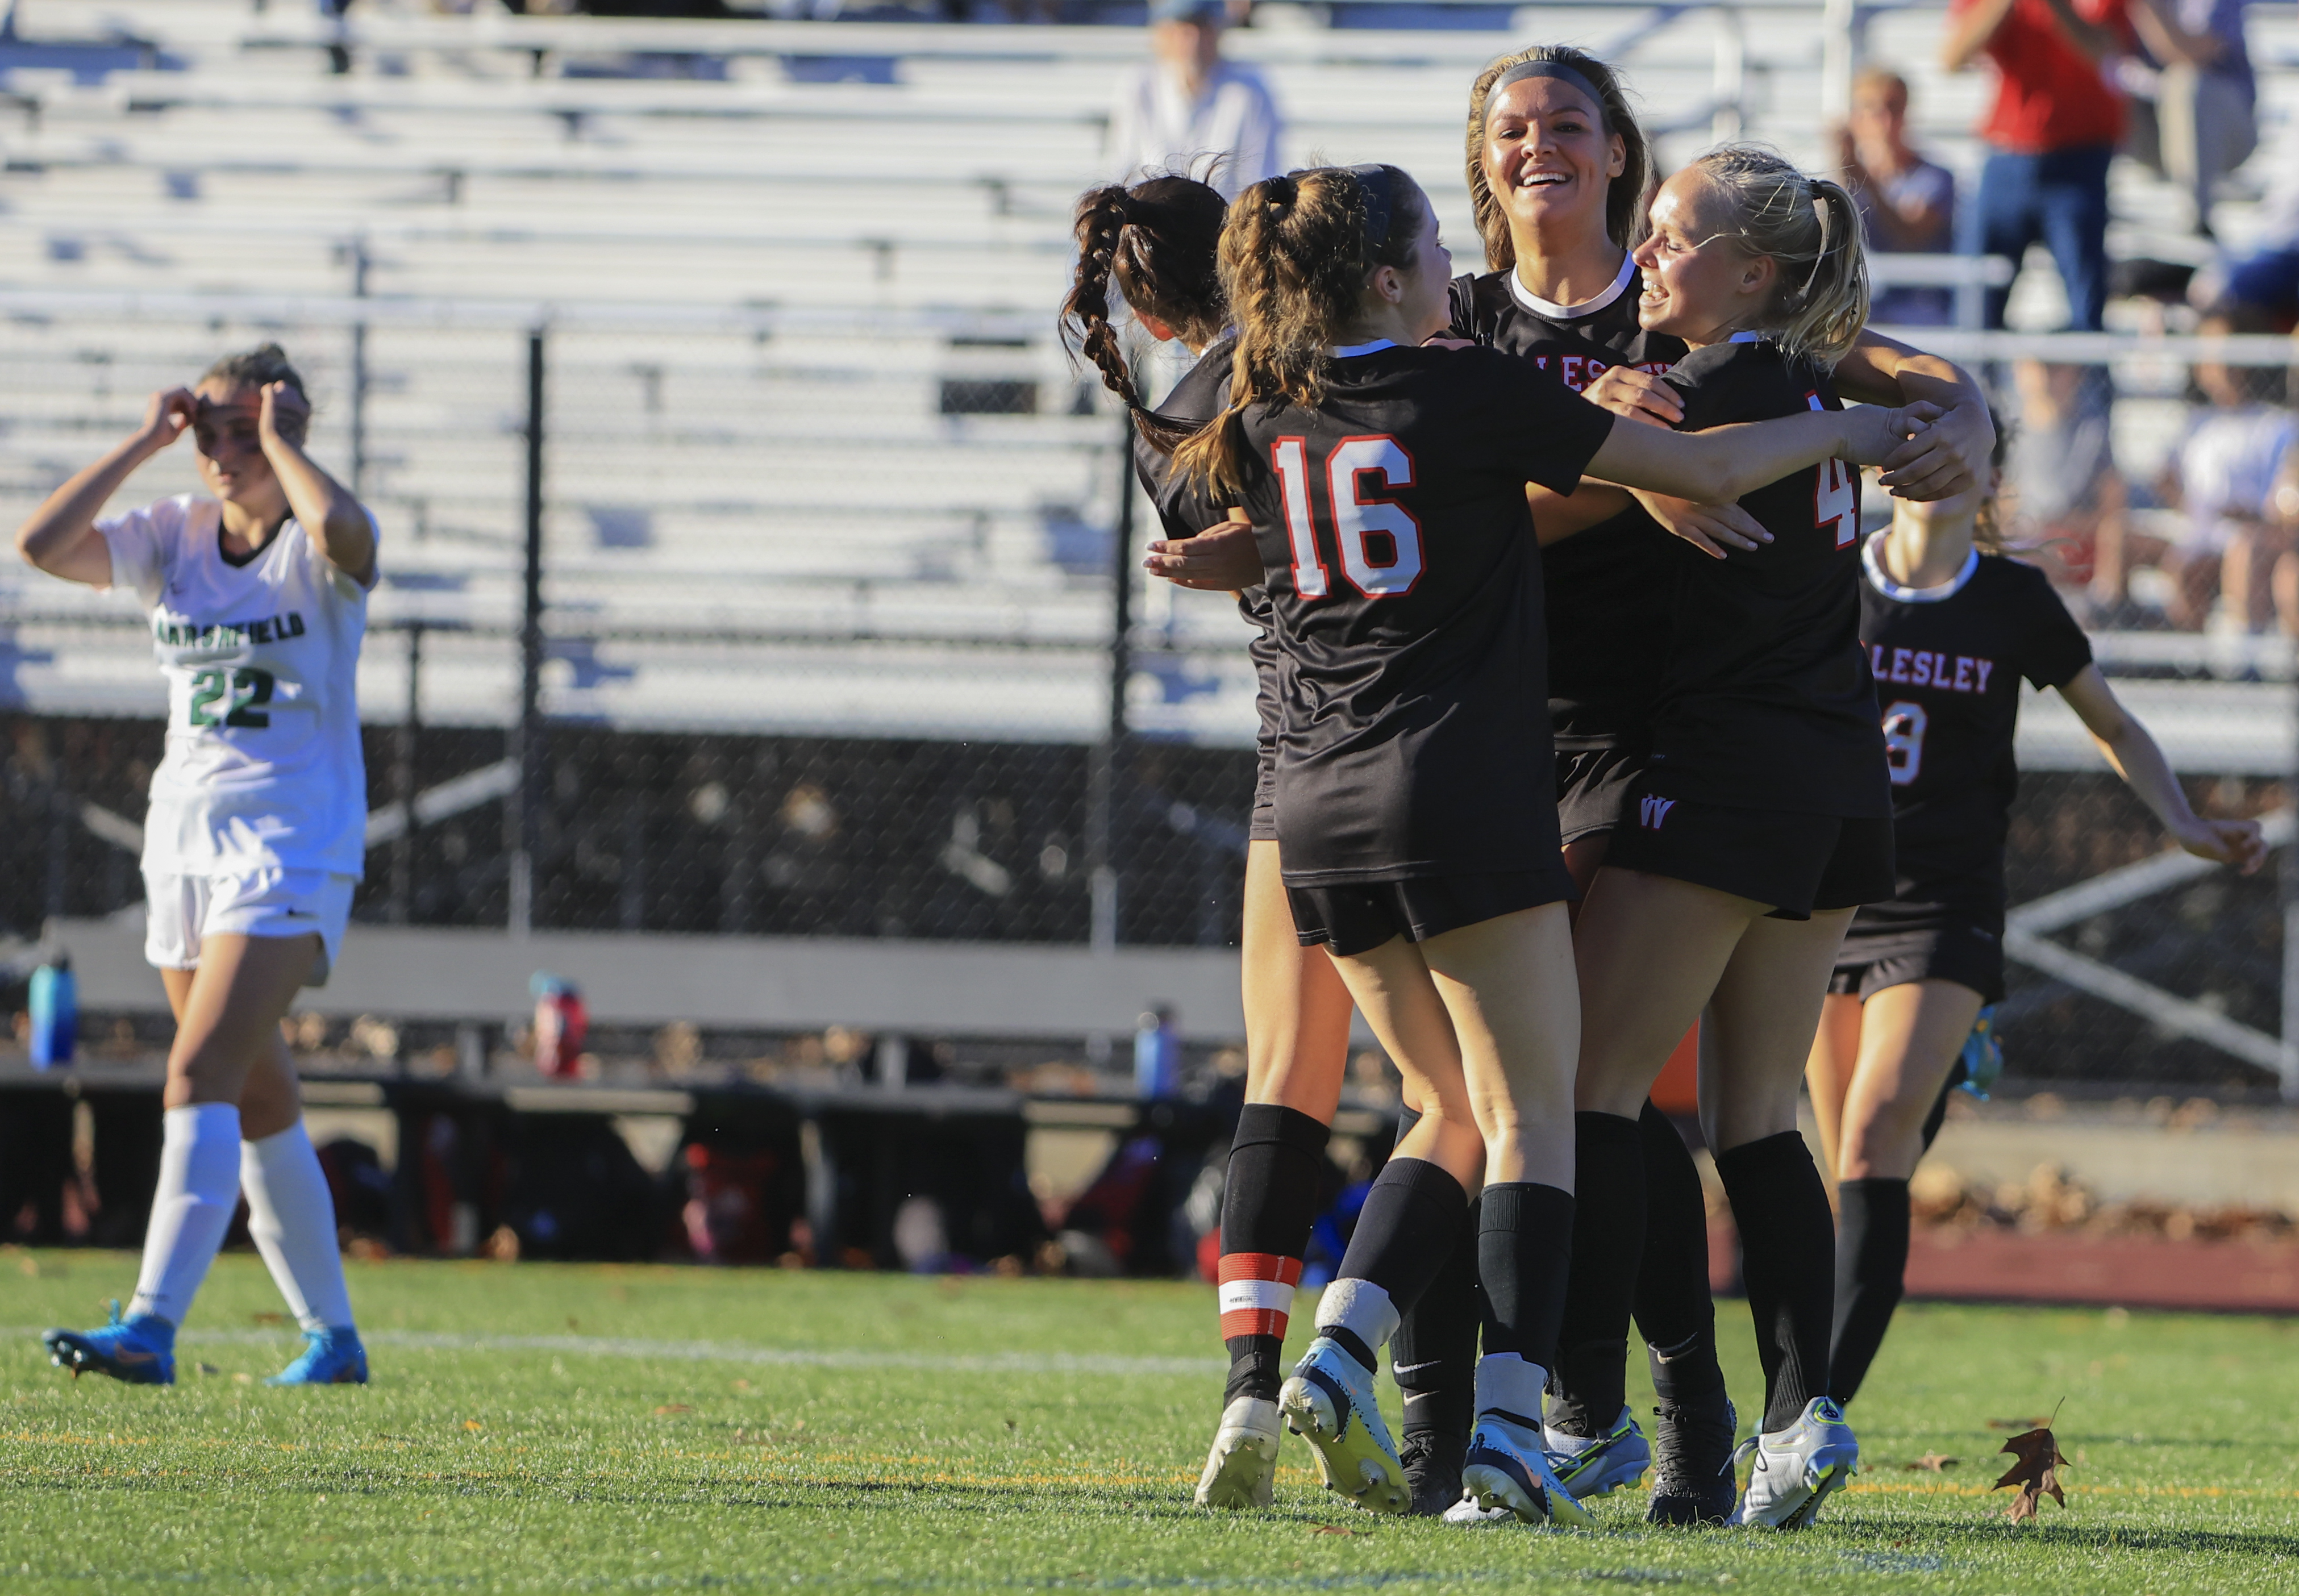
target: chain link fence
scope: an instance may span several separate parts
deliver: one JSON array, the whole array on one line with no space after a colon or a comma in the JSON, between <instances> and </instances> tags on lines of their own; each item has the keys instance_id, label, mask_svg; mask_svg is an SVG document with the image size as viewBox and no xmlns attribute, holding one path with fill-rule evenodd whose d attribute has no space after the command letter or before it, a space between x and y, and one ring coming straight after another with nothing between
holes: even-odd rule
<instances>
[{"instance_id":1,"label":"chain link fence","mask_svg":"<svg viewBox=\"0 0 2299 1596\"><path fill-rule=\"evenodd\" d=\"M12 520L136 423L149 392L189 380L220 353L276 338L303 368L318 407L313 449L377 510L385 569L361 669L372 842L359 919L412 925L1225 947L1237 940L1254 719L1243 629L1224 599L1141 580L1121 549L1150 535L1123 471L1121 419L1068 365L1045 321L994 316L708 314L350 300L278 304L0 295L0 516ZM2058 580L2129 705L2157 732L2203 812L2268 816L2287 835L2294 737L2288 622L2299 622L2299 534L2274 492L2289 438L2279 339L2140 345L1938 334L1951 355L1993 358L2004 414L2016 420L2004 495L2008 534ZM2047 694L2026 706L2009 884L2013 904L2060 906L2014 926L2013 988L2000 1017L2011 1079L2071 1090L2151 1082L2233 1093L2272 1088L2284 1065L2286 892L2276 874L2160 876L2161 829L2100 761L2070 711ZM163 699L129 603L18 569L1 579L0 678L12 727L0 821L25 843L0 856L0 922L23 940L53 918L134 912L142 791L162 748ZM123 504L194 487L183 445L139 473Z\"/></svg>"}]
</instances>

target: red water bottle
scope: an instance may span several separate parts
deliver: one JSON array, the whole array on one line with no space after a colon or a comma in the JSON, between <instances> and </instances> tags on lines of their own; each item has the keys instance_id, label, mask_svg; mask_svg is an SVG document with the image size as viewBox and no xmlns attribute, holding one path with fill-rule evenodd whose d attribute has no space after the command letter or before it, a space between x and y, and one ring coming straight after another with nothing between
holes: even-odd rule
<instances>
[{"instance_id":1,"label":"red water bottle","mask_svg":"<svg viewBox=\"0 0 2299 1596\"><path fill-rule=\"evenodd\" d=\"M587 1030L587 1011L577 987L572 982L539 971L529 984L535 1001L533 1027L535 1063L539 1072L546 1077L566 1079L577 1077Z\"/></svg>"}]
</instances>

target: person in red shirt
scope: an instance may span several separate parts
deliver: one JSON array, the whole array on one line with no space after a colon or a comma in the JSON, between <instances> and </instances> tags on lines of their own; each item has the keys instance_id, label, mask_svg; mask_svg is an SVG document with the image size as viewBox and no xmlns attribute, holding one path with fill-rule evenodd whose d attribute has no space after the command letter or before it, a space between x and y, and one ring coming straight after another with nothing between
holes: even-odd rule
<instances>
[{"instance_id":1,"label":"person in red shirt","mask_svg":"<svg viewBox=\"0 0 2299 1596\"><path fill-rule=\"evenodd\" d=\"M1965 71L1984 56L1994 64L1998 79L1996 96L1979 129L1989 148L1979 187L1975 214L1978 254L2004 255L2018 264L2030 244L2041 241L2050 250L2066 287L2071 328L2099 329L2106 289L2107 176L2110 160L2125 130L2126 111L2122 94L2104 73L2110 60L2132 49L2126 0L1952 0L1942 62L1950 71ZM2008 290L1991 289L1986 300L1987 326L2000 328Z\"/></svg>"}]
</instances>

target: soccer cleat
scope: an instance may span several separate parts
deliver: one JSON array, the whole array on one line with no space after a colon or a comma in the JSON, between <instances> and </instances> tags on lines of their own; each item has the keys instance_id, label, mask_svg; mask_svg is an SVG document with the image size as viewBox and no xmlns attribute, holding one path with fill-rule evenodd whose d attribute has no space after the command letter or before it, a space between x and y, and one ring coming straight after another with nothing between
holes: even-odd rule
<instances>
[{"instance_id":1,"label":"soccer cleat","mask_svg":"<svg viewBox=\"0 0 2299 1596\"><path fill-rule=\"evenodd\" d=\"M1465 1494L1442 1513L1442 1521L1448 1525L1478 1526L1516 1523L1515 1515L1506 1507L1483 1508L1473 1497Z\"/></svg>"},{"instance_id":2,"label":"soccer cleat","mask_svg":"<svg viewBox=\"0 0 2299 1596\"><path fill-rule=\"evenodd\" d=\"M1411 1492L1400 1459L1375 1401L1372 1375L1335 1341L1321 1335L1314 1341L1281 1391L1278 1405L1291 1429L1310 1443L1321 1480L1328 1489L1376 1513L1402 1514L1410 1510Z\"/></svg>"},{"instance_id":3,"label":"soccer cleat","mask_svg":"<svg viewBox=\"0 0 2299 1596\"><path fill-rule=\"evenodd\" d=\"M54 1365L70 1370L76 1379L82 1372L99 1372L129 1384L168 1385L174 1384L172 1351L174 1327L166 1321L147 1314L123 1320L117 1300L111 1303L110 1318L104 1327L85 1333L51 1327L40 1337Z\"/></svg>"},{"instance_id":4,"label":"soccer cleat","mask_svg":"<svg viewBox=\"0 0 2299 1596\"><path fill-rule=\"evenodd\" d=\"M1463 1473L1463 1501L1488 1512L1501 1508L1523 1524L1591 1527L1595 1519L1557 1479L1538 1430L1511 1423L1490 1413L1481 1416L1472 1434Z\"/></svg>"},{"instance_id":5,"label":"soccer cleat","mask_svg":"<svg viewBox=\"0 0 2299 1596\"><path fill-rule=\"evenodd\" d=\"M1710 1396L1682 1404L1664 1402L1656 1408L1655 1468L1648 1522L1679 1526L1719 1525L1727 1522L1735 1509L1738 1493L1733 1471L1738 1414L1721 1388Z\"/></svg>"},{"instance_id":6,"label":"soccer cleat","mask_svg":"<svg viewBox=\"0 0 2299 1596\"><path fill-rule=\"evenodd\" d=\"M305 1332L305 1347L284 1370L265 1381L267 1385L280 1386L369 1383L369 1371L364 1350L355 1329L347 1326Z\"/></svg>"},{"instance_id":7,"label":"soccer cleat","mask_svg":"<svg viewBox=\"0 0 2299 1596\"><path fill-rule=\"evenodd\" d=\"M1755 1463L1746 1493L1729 1523L1785 1529L1804 1527L1813 1521L1827 1496L1845 1484L1858 1468L1857 1442L1834 1400L1824 1396L1811 1400L1796 1423L1785 1431L1755 1436L1739 1450L1754 1451Z\"/></svg>"},{"instance_id":8,"label":"soccer cleat","mask_svg":"<svg viewBox=\"0 0 2299 1596\"><path fill-rule=\"evenodd\" d=\"M1584 1501L1635 1483L1652 1463L1652 1450L1625 1405L1613 1430L1595 1439L1576 1436L1554 1429L1544 1429L1544 1442L1554 1473L1576 1500Z\"/></svg>"},{"instance_id":9,"label":"soccer cleat","mask_svg":"<svg viewBox=\"0 0 2299 1596\"><path fill-rule=\"evenodd\" d=\"M1409 1512L1415 1517L1442 1516L1460 1501L1462 1461L1465 1450L1465 1439L1457 1434L1407 1431L1400 1456L1410 1492Z\"/></svg>"},{"instance_id":10,"label":"soccer cleat","mask_svg":"<svg viewBox=\"0 0 2299 1596\"><path fill-rule=\"evenodd\" d=\"M1266 1399L1241 1395L1226 1405L1193 1500L1199 1506L1222 1509L1262 1508L1272 1504L1281 1434L1277 1405Z\"/></svg>"}]
</instances>

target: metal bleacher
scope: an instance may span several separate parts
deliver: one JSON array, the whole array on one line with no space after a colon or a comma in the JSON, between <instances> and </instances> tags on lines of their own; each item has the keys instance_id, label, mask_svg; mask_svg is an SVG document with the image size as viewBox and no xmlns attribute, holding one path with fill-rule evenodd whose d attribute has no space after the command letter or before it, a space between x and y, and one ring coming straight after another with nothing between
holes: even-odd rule
<instances>
[{"instance_id":1,"label":"metal bleacher","mask_svg":"<svg viewBox=\"0 0 2299 1596\"><path fill-rule=\"evenodd\" d=\"M143 39L149 64L95 71L0 54L0 519L12 520L138 416L144 396L261 333L286 342L319 389L318 445L379 511L390 550L378 628L428 624L422 713L433 724L502 725L514 711L529 329L549 328L546 584L554 645L544 687L552 713L618 727L1089 741L1106 720L1108 538L1118 488L1116 417L1066 363L1051 320L1067 274L1069 204L1101 171L1102 121L1115 72L1143 50L1138 28L751 21L696 24L432 13L411 1L365 0L344 23L243 0L27 0L15 13L22 41ZM1624 65L1672 162L1724 134L1757 136L1821 164L1830 15L1820 4L1709 7L1589 4L1489 14L1492 26L1354 27L1300 6L1264 5L1230 48L1267 70L1290 118L1291 154L1398 161L1423 179L1465 265L1476 260L1458 165L1465 85L1492 54L1532 37L1581 41ZM154 712L158 685L120 603L8 570L0 694L46 712ZM1129 693L1138 730L1230 744L1250 735L1250 681L1225 603L1150 585L1140 619L1160 655ZM1967 171L1984 79L1935 69L1936 6L1859 11L1869 53L1913 79L1921 137ZM405 712L405 651L383 639L369 648L362 704L380 722ZM2170 200L2120 169L2118 211L2144 229ZM192 486L181 450L137 478L133 498ZM2299 44L2299 21L2256 20L2261 60ZM2268 77L2270 120L2287 110L2288 86Z\"/></svg>"}]
</instances>

